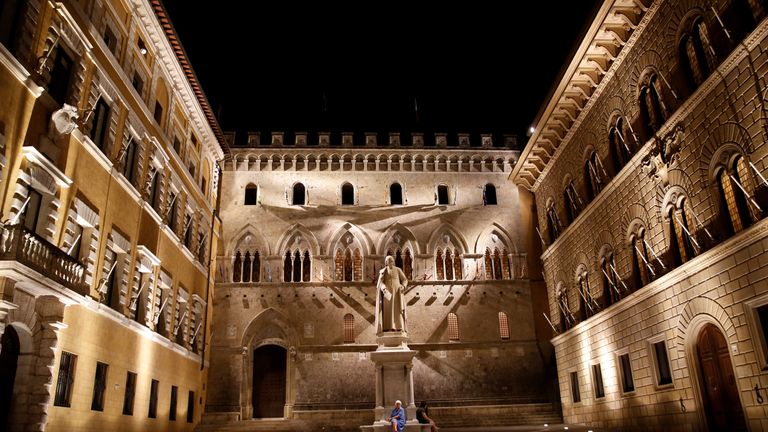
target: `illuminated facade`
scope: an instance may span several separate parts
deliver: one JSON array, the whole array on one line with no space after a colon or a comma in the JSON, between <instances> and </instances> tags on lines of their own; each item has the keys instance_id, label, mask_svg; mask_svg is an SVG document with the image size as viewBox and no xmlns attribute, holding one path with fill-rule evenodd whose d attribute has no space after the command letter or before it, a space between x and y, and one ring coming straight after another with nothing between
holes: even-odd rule
<instances>
[{"instance_id":1,"label":"illuminated facade","mask_svg":"<svg viewBox=\"0 0 768 432\"><path fill-rule=\"evenodd\" d=\"M560 333L552 339L556 354L564 421L624 430L768 430L768 287L766 283L768 186L765 158L768 136L768 22L766 1L680 1L612 0L604 3L551 99L547 102L511 178L534 194L544 250L541 256L549 299L549 315Z\"/></svg>"},{"instance_id":2,"label":"illuminated facade","mask_svg":"<svg viewBox=\"0 0 768 432\"><path fill-rule=\"evenodd\" d=\"M532 197L509 183L508 178L519 154L510 139L494 141L492 136L323 133L251 134L239 144L229 135L231 154L224 164L221 198L224 227L217 260L213 345L204 424L211 430L263 418L285 417L280 430L320 430L322 426L351 430L373 422L375 371L369 354L377 348L374 324L375 280L387 254L393 256L410 281L406 294L409 347L418 352L413 367L415 399L428 398L441 425L466 424L467 406L487 424L560 421L547 387L547 348L537 342L551 336L541 314L546 304L543 284L529 281L529 249L533 240Z\"/></svg>"},{"instance_id":3,"label":"illuminated facade","mask_svg":"<svg viewBox=\"0 0 768 432\"><path fill-rule=\"evenodd\" d=\"M108 1L94 0L54 2L35 0L2 1L0 13L0 206L2 212L0 234L0 430L18 431L127 430L192 430L203 412L210 343L210 301L213 284L209 264L215 256L220 227L214 211L217 201L216 161L223 157L221 133L158 2L145 0Z\"/></svg>"}]
</instances>

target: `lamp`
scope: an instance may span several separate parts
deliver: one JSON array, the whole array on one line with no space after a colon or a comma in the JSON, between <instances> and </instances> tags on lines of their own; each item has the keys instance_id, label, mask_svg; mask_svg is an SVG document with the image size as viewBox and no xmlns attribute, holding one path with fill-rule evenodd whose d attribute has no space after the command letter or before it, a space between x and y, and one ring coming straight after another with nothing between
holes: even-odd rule
<instances>
[{"instance_id":1,"label":"lamp","mask_svg":"<svg viewBox=\"0 0 768 432\"><path fill-rule=\"evenodd\" d=\"M141 38L139 38L137 43L139 50L139 51L142 55L146 55L148 51L146 46L144 42Z\"/></svg>"}]
</instances>

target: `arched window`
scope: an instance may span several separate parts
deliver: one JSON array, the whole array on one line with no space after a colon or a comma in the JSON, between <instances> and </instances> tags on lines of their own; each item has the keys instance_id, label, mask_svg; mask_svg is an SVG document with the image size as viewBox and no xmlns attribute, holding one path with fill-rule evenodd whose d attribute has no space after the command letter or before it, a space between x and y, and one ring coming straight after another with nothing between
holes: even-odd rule
<instances>
[{"instance_id":1,"label":"arched window","mask_svg":"<svg viewBox=\"0 0 768 432\"><path fill-rule=\"evenodd\" d=\"M412 278L412 262L411 253L409 249L405 249L405 257L403 262L403 266L402 270L403 270L405 274L407 279L411 280Z\"/></svg>"},{"instance_id":2,"label":"arched window","mask_svg":"<svg viewBox=\"0 0 768 432\"><path fill-rule=\"evenodd\" d=\"M444 258L445 274L445 280L454 280L453 269L453 262L452 253L450 249L446 249Z\"/></svg>"},{"instance_id":3,"label":"arched window","mask_svg":"<svg viewBox=\"0 0 768 432\"><path fill-rule=\"evenodd\" d=\"M570 329L574 323L573 321L574 319L570 311L568 303L568 298L566 290L563 289L559 291L558 298L558 306L560 313L560 326L562 331L566 331Z\"/></svg>"},{"instance_id":4,"label":"arched window","mask_svg":"<svg viewBox=\"0 0 768 432\"><path fill-rule=\"evenodd\" d=\"M638 289L646 285L652 280L651 276L655 275L649 257L647 248L644 239L644 232L633 235L630 240L632 250L633 262L633 280L635 289Z\"/></svg>"},{"instance_id":5,"label":"arched window","mask_svg":"<svg viewBox=\"0 0 768 432\"><path fill-rule=\"evenodd\" d=\"M587 192L587 197L590 202L602 189L604 183L607 179L607 173L604 172L604 169L597 153L594 150L587 159L584 165L584 180Z\"/></svg>"},{"instance_id":6,"label":"arched window","mask_svg":"<svg viewBox=\"0 0 768 432\"><path fill-rule=\"evenodd\" d=\"M256 250L253 255L252 267L251 280L253 282L259 282L260 280L260 253Z\"/></svg>"},{"instance_id":7,"label":"arched window","mask_svg":"<svg viewBox=\"0 0 768 432\"><path fill-rule=\"evenodd\" d=\"M240 282L242 275L241 270L242 272L242 257L240 251L236 251L233 267L233 282Z\"/></svg>"},{"instance_id":8,"label":"arched window","mask_svg":"<svg viewBox=\"0 0 768 432\"><path fill-rule=\"evenodd\" d=\"M458 342L460 339L458 320L456 313L449 313L447 318L448 322L448 337L449 341L453 341Z\"/></svg>"},{"instance_id":9,"label":"arched window","mask_svg":"<svg viewBox=\"0 0 768 432\"><path fill-rule=\"evenodd\" d=\"M436 252L435 264L436 272L436 280L444 280L444 263L442 250L438 249Z\"/></svg>"},{"instance_id":10,"label":"arched window","mask_svg":"<svg viewBox=\"0 0 768 432\"><path fill-rule=\"evenodd\" d=\"M305 186L301 183L297 183L293 185L292 201L292 205L306 205L306 191Z\"/></svg>"},{"instance_id":11,"label":"arched window","mask_svg":"<svg viewBox=\"0 0 768 432\"><path fill-rule=\"evenodd\" d=\"M510 279L511 274L508 254L506 249L503 250L503 254L497 247L492 252L490 248L486 248L484 256L486 277L487 280L494 280Z\"/></svg>"},{"instance_id":12,"label":"arched window","mask_svg":"<svg viewBox=\"0 0 768 432\"><path fill-rule=\"evenodd\" d=\"M398 183L394 183L390 185L390 205L403 205L403 195L402 186Z\"/></svg>"},{"instance_id":13,"label":"arched window","mask_svg":"<svg viewBox=\"0 0 768 432\"><path fill-rule=\"evenodd\" d=\"M351 250L347 249L344 256L344 281L353 281L353 270L352 257Z\"/></svg>"},{"instance_id":14,"label":"arched window","mask_svg":"<svg viewBox=\"0 0 768 432\"><path fill-rule=\"evenodd\" d=\"M344 343L355 343L354 330L354 316L348 313L344 315L343 319Z\"/></svg>"},{"instance_id":15,"label":"arched window","mask_svg":"<svg viewBox=\"0 0 768 432\"><path fill-rule=\"evenodd\" d=\"M308 251L305 251L303 255L299 250L293 251L289 250L285 252L284 263L284 282L307 282L311 281L311 258Z\"/></svg>"},{"instance_id":16,"label":"arched window","mask_svg":"<svg viewBox=\"0 0 768 432\"><path fill-rule=\"evenodd\" d=\"M568 223L572 222L579 215L581 208L583 204L580 197L577 192L573 181L572 180L566 185L563 196L564 195L567 219Z\"/></svg>"},{"instance_id":17,"label":"arched window","mask_svg":"<svg viewBox=\"0 0 768 432\"><path fill-rule=\"evenodd\" d=\"M355 195L354 186L349 183L344 183L341 188L341 205L355 205Z\"/></svg>"},{"instance_id":18,"label":"arched window","mask_svg":"<svg viewBox=\"0 0 768 432\"><path fill-rule=\"evenodd\" d=\"M631 158L633 146L632 147L627 139L627 135L625 131L625 123L623 117L618 117L613 127L610 128L609 135L610 149L614 173L618 173L628 162Z\"/></svg>"},{"instance_id":19,"label":"arched window","mask_svg":"<svg viewBox=\"0 0 768 432\"><path fill-rule=\"evenodd\" d=\"M503 312L498 312L499 330L501 340L506 340L510 339L510 332L507 314Z\"/></svg>"},{"instance_id":20,"label":"arched window","mask_svg":"<svg viewBox=\"0 0 768 432\"><path fill-rule=\"evenodd\" d=\"M721 169L718 175L718 183L721 200L721 220L731 222L723 224L728 234L735 234L750 226L755 221L759 219L760 209L753 199L754 188L744 157L739 156L726 168ZM728 214L726 218L723 214Z\"/></svg>"},{"instance_id":21,"label":"arched window","mask_svg":"<svg viewBox=\"0 0 768 432\"><path fill-rule=\"evenodd\" d=\"M604 308L609 306L621 299L621 291L619 284L624 284L617 276L615 268L613 253L611 253L602 258L600 265L603 278L602 302Z\"/></svg>"},{"instance_id":22,"label":"arched window","mask_svg":"<svg viewBox=\"0 0 768 432\"><path fill-rule=\"evenodd\" d=\"M395 265L403 271L407 279L412 280L412 256L411 251L407 248L403 253L403 249L398 249L394 252L389 248L385 254L395 257ZM441 280L438 277L437 280Z\"/></svg>"},{"instance_id":23,"label":"arched window","mask_svg":"<svg viewBox=\"0 0 768 432\"><path fill-rule=\"evenodd\" d=\"M362 257L359 249L355 248L353 255L353 267L354 275L353 273L354 280L359 281L363 281L362 268Z\"/></svg>"},{"instance_id":24,"label":"arched window","mask_svg":"<svg viewBox=\"0 0 768 432\"><path fill-rule=\"evenodd\" d=\"M244 205L257 205L258 190L257 186L250 184L245 188Z\"/></svg>"},{"instance_id":25,"label":"arched window","mask_svg":"<svg viewBox=\"0 0 768 432\"><path fill-rule=\"evenodd\" d=\"M243 270L242 274L243 282L250 282L251 272L251 257L250 252L246 252L245 257L243 261Z\"/></svg>"},{"instance_id":26,"label":"arched window","mask_svg":"<svg viewBox=\"0 0 768 432\"><path fill-rule=\"evenodd\" d=\"M592 296L591 289L589 283L589 277L588 273L585 269L578 277L579 300L581 320L585 320L597 312L596 304Z\"/></svg>"},{"instance_id":27,"label":"arched window","mask_svg":"<svg viewBox=\"0 0 768 432\"><path fill-rule=\"evenodd\" d=\"M438 185L437 188L437 204L440 205L448 205L449 201L448 186L444 185Z\"/></svg>"},{"instance_id":28,"label":"arched window","mask_svg":"<svg viewBox=\"0 0 768 432\"><path fill-rule=\"evenodd\" d=\"M552 244L559 237L562 226L553 203L547 210L547 227L549 235L549 243Z\"/></svg>"},{"instance_id":29,"label":"arched window","mask_svg":"<svg viewBox=\"0 0 768 432\"><path fill-rule=\"evenodd\" d=\"M462 280L463 278L463 269L462 260L459 252L457 250L456 252L453 259L454 273L454 280Z\"/></svg>"},{"instance_id":30,"label":"arched window","mask_svg":"<svg viewBox=\"0 0 768 432\"><path fill-rule=\"evenodd\" d=\"M663 102L661 87L657 75L654 73L647 78L645 84L641 87L640 96L640 103L641 113L646 131L646 139L651 138L666 120L666 108Z\"/></svg>"},{"instance_id":31,"label":"arched window","mask_svg":"<svg viewBox=\"0 0 768 432\"><path fill-rule=\"evenodd\" d=\"M706 23L702 17L698 17L693 22L690 31L683 36L680 42L679 53L682 66L685 74L688 87L691 93L706 80L717 63Z\"/></svg>"},{"instance_id":32,"label":"arched window","mask_svg":"<svg viewBox=\"0 0 768 432\"><path fill-rule=\"evenodd\" d=\"M497 205L496 189L494 185L489 183L484 186L483 193L483 205Z\"/></svg>"},{"instance_id":33,"label":"arched window","mask_svg":"<svg viewBox=\"0 0 768 432\"><path fill-rule=\"evenodd\" d=\"M670 243L670 247L674 266L680 265L686 262L697 254L698 244L691 229L695 225L690 215L690 212L686 212L686 206L687 200L682 200L679 206L670 206L667 216L669 221Z\"/></svg>"},{"instance_id":34,"label":"arched window","mask_svg":"<svg viewBox=\"0 0 768 432\"><path fill-rule=\"evenodd\" d=\"M305 251L303 256L303 260L302 277L304 282L308 282L311 281L311 259L308 251Z\"/></svg>"}]
</instances>

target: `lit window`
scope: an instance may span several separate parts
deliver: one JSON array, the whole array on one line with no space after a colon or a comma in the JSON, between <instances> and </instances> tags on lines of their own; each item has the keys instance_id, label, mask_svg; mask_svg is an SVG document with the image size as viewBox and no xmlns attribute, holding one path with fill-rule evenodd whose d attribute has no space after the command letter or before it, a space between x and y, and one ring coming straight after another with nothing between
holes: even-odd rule
<instances>
[{"instance_id":1,"label":"lit window","mask_svg":"<svg viewBox=\"0 0 768 432\"><path fill-rule=\"evenodd\" d=\"M351 314L346 314L343 319L344 319L344 343L355 343L354 332L354 316Z\"/></svg>"},{"instance_id":2,"label":"lit window","mask_svg":"<svg viewBox=\"0 0 768 432\"><path fill-rule=\"evenodd\" d=\"M572 402L577 403L581 401L579 385L579 381L577 372L570 372L570 380L571 388Z\"/></svg>"},{"instance_id":3,"label":"lit window","mask_svg":"<svg viewBox=\"0 0 768 432\"><path fill-rule=\"evenodd\" d=\"M459 331L458 320L456 313L448 313L448 337L449 341L460 341L459 335Z\"/></svg>"},{"instance_id":4,"label":"lit window","mask_svg":"<svg viewBox=\"0 0 768 432\"><path fill-rule=\"evenodd\" d=\"M503 312L499 312L498 315L499 327L500 337L502 340L506 340L510 339L510 333L508 319L507 315Z\"/></svg>"}]
</instances>

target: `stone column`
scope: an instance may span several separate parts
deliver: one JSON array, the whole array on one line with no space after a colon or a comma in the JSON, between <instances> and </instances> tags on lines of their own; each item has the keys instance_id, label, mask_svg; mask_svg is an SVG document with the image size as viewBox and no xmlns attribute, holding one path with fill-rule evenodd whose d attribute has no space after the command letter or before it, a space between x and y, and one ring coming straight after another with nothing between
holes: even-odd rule
<instances>
[{"instance_id":1,"label":"stone column","mask_svg":"<svg viewBox=\"0 0 768 432\"><path fill-rule=\"evenodd\" d=\"M39 320L39 326L32 331L37 332L36 339L40 341L36 348L36 360L29 381L30 392L26 415L27 423L27 430L43 430L46 423L48 407L51 403L51 396L56 390L51 388L56 385L53 373L55 366L55 360L59 335L67 326L63 321L63 317L65 306L56 296L39 296L35 303L35 311Z\"/></svg>"}]
</instances>

